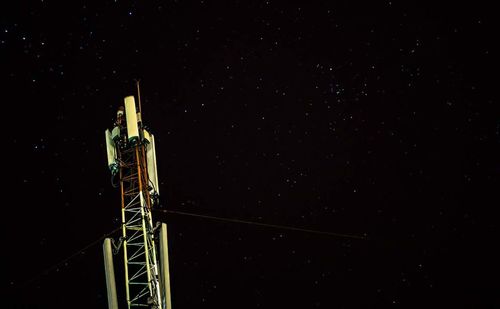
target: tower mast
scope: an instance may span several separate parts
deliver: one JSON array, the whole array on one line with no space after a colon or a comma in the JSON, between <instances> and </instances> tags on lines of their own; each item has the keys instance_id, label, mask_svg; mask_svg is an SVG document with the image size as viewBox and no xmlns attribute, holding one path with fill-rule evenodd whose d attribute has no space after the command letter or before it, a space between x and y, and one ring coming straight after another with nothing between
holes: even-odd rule
<instances>
[{"instance_id":1,"label":"tower mast","mask_svg":"<svg viewBox=\"0 0 500 309\"><path fill-rule=\"evenodd\" d=\"M124 100L124 107L120 107L117 113L117 117L112 131L106 130L106 139L108 158L108 163L113 179L119 176L119 185L121 196L122 242L124 264L125 290L128 309L135 307L143 307L155 309L163 309L170 300L166 301L165 297L170 297L169 285L166 289L163 279L164 274L160 274L160 265L155 244L157 239L151 211L156 206L158 199L158 182L154 141L154 136L143 127L141 116L141 105L137 113L134 96L127 96ZM140 103L139 81L137 81L138 99ZM162 269L169 269L163 265Z\"/></svg>"}]
</instances>

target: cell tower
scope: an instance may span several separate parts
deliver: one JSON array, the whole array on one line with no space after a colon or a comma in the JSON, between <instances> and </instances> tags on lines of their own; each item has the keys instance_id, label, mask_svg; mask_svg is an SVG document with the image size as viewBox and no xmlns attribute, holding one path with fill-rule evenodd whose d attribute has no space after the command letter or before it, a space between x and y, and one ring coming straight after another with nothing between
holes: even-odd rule
<instances>
[{"instance_id":1,"label":"cell tower","mask_svg":"<svg viewBox=\"0 0 500 309\"><path fill-rule=\"evenodd\" d=\"M158 206L159 190L157 173L154 135L147 131L142 122L139 83L137 82L138 113L134 96L128 96L124 98L124 106L119 107L113 129L105 131L108 162L108 166L111 172L113 186L118 187L121 193L122 236L116 246L112 239L106 239L103 246L108 294L108 304L110 309L118 308L112 252L116 253L123 248L123 258L126 300L128 309L135 307L144 307L154 309L171 309L168 261L167 229L165 223L153 225L152 209ZM156 250L156 242L159 242L160 252Z\"/></svg>"}]
</instances>

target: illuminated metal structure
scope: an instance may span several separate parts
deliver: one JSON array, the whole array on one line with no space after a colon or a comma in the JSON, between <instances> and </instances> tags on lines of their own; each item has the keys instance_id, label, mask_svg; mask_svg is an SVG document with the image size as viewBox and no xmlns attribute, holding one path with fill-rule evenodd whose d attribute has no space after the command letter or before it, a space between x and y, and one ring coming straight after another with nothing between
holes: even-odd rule
<instances>
[{"instance_id":1,"label":"illuminated metal structure","mask_svg":"<svg viewBox=\"0 0 500 309\"><path fill-rule=\"evenodd\" d=\"M107 150L108 164L113 179L119 178L119 184L115 181L114 187L120 187L121 197L121 206L122 228L121 247L123 251L126 301L128 308L141 307L156 309L171 309L168 261L168 249L166 235L166 225L162 223L161 230L153 225L152 210L158 203L159 190L158 185L154 136L145 129L142 122L139 85L137 81L139 112L136 111L136 105L134 96L127 96L124 100L124 106L118 109L117 116L113 129L105 132ZM116 293L114 285L114 271L111 276L107 269L113 269L109 252L110 245L108 240L104 247L109 308L117 308ZM154 244L160 240L161 260Z\"/></svg>"}]
</instances>

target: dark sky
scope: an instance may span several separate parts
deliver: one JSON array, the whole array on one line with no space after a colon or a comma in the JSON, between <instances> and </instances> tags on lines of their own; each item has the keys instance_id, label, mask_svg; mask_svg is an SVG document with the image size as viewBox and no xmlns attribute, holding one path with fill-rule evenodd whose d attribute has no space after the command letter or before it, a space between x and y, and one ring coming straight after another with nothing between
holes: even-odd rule
<instances>
[{"instance_id":1,"label":"dark sky","mask_svg":"<svg viewBox=\"0 0 500 309\"><path fill-rule=\"evenodd\" d=\"M325 231L368 236L365 241L158 213L152 219L168 222L173 307L183 308L500 308L498 236L499 141L500 120L494 88L498 81L494 46L498 38L492 8L475 3L446 5L361 1L91 1L48 1L7 3L0 11L0 69L2 95L4 190L2 208L2 308L107 308L101 242L79 251L119 225L120 194L111 186L104 143L104 130L111 127L124 96L136 94L134 79L141 78L143 120L155 133L162 208L179 211ZM123 291L119 254L116 258L118 292Z\"/></svg>"}]
</instances>

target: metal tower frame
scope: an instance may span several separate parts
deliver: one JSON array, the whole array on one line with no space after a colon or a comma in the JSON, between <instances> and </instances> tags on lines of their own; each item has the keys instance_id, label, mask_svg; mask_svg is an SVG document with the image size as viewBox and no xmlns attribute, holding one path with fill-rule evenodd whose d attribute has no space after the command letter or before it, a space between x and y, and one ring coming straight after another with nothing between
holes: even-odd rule
<instances>
[{"instance_id":1,"label":"metal tower frame","mask_svg":"<svg viewBox=\"0 0 500 309\"><path fill-rule=\"evenodd\" d=\"M161 296L159 280L159 273L155 245L155 239L151 211L151 198L149 190L149 181L146 160L146 145L142 142L138 142L135 146L117 150L117 158L120 168L120 182L122 213L122 230L127 302L128 308L137 307L144 307L161 308Z\"/></svg>"},{"instance_id":2,"label":"metal tower frame","mask_svg":"<svg viewBox=\"0 0 500 309\"><path fill-rule=\"evenodd\" d=\"M119 244L115 248L115 255L121 245L123 249L125 286L126 300L128 309L135 307L144 307L152 309L171 309L170 288L170 278L168 264L167 228L165 223L153 225L151 209L158 205L158 199L159 195L154 136L142 126L139 82L136 80L139 103L139 112L136 111L134 96L127 96L124 100L125 106L119 107L113 129L105 131L108 166L111 172L113 186L120 188L121 200L122 234ZM110 309L115 309L117 305L112 258L109 253L111 240L107 240L103 246ZM160 244L160 252L156 251L155 242ZM114 180L119 176L119 186ZM161 256L161 261L157 258Z\"/></svg>"}]
</instances>

